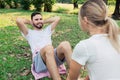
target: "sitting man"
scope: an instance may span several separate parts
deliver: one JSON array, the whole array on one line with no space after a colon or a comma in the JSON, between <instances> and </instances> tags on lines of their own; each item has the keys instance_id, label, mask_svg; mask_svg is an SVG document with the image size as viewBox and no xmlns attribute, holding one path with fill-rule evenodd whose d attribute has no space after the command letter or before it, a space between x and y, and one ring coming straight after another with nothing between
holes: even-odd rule
<instances>
[{"instance_id":1,"label":"sitting man","mask_svg":"<svg viewBox=\"0 0 120 80\"><path fill-rule=\"evenodd\" d=\"M69 66L71 54L72 54L72 50L69 42L65 41L61 42L59 46L58 44L58 47L54 49L53 45L52 47L52 43L51 36L53 31L57 25L60 20L60 17L54 17L44 20L43 19L41 13L37 12L35 12L31 14L31 20L19 18L17 18L16 22L18 26L24 37L25 37L29 44L31 48L32 54L32 65L31 69L33 74L38 74L43 72L47 72L48 71L53 80L61 80L59 73L58 67L63 64L65 60L66 60L66 61L68 65ZM28 28L27 29L27 24L29 24L33 26L33 30ZM43 29L43 24L46 24L44 23L49 23L51 24L47 26L47 27Z\"/></svg>"}]
</instances>

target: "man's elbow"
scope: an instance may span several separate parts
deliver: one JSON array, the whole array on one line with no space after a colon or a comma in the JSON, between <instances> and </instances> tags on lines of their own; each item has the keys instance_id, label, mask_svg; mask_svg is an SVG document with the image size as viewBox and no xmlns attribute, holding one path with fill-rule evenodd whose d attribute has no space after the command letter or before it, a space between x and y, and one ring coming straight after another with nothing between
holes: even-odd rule
<instances>
[{"instance_id":1,"label":"man's elbow","mask_svg":"<svg viewBox=\"0 0 120 80\"><path fill-rule=\"evenodd\" d=\"M17 25L20 24L21 20L22 19L18 18L17 17L16 22Z\"/></svg>"},{"instance_id":2,"label":"man's elbow","mask_svg":"<svg viewBox=\"0 0 120 80\"><path fill-rule=\"evenodd\" d=\"M54 17L56 18L56 21L60 21L60 17L58 16Z\"/></svg>"},{"instance_id":3,"label":"man's elbow","mask_svg":"<svg viewBox=\"0 0 120 80\"><path fill-rule=\"evenodd\" d=\"M57 18L58 22L60 19L60 17L58 15Z\"/></svg>"}]
</instances>

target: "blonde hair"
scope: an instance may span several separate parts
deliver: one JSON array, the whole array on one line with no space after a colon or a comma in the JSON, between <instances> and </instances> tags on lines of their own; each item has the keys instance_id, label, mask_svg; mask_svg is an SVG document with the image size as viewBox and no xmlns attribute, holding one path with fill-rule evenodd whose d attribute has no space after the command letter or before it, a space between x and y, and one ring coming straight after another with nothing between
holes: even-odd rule
<instances>
[{"instance_id":1,"label":"blonde hair","mask_svg":"<svg viewBox=\"0 0 120 80\"><path fill-rule=\"evenodd\" d=\"M120 39L119 37L120 31L119 27L115 21L107 16L107 11L108 13L106 5L103 1L104 0L88 0L87 2L83 4L80 10L79 14L79 18L83 19L83 17L87 17L87 19L91 22L89 23L93 26L100 27L104 29L106 29L106 31L108 34L109 39L114 48L120 53ZM104 26L106 27L103 27Z\"/></svg>"}]
</instances>

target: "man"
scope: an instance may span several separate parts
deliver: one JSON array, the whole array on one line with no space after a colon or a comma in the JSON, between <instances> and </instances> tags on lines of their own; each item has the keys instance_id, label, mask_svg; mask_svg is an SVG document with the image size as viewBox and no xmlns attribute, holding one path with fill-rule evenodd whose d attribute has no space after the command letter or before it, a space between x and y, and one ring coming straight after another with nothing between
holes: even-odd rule
<instances>
[{"instance_id":1,"label":"man","mask_svg":"<svg viewBox=\"0 0 120 80\"><path fill-rule=\"evenodd\" d=\"M30 45L32 53L32 57L33 61L32 66L32 72L33 70L36 74L40 74L38 73L49 71L50 74L53 80L61 80L58 69L57 67L64 63L65 59L67 61L68 65L69 66L71 54L72 52L71 46L70 46L69 42L65 41L60 43L60 44L55 50L53 46L52 47L52 42L51 38L52 32L56 27L59 21L60 21L60 17L54 17L44 20L43 20L42 16L39 12L35 12L31 14L31 20L24 19L18 18L17 18L16 22L20 30L27 40ZM33 30L28 28L27 29L27 24L29 24L33 26ZM47 23L50 23L50 25L43 29L43 25Z\"/></svg>"}]
</instances>

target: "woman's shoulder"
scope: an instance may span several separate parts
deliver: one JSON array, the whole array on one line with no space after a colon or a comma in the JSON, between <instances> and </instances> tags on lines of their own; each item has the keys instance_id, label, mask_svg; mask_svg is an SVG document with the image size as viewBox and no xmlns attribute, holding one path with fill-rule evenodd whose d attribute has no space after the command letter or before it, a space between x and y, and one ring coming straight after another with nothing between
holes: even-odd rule
<instances>
[{"instance_id":1,"label":"woman's shoulder","mask_svg":"<svg viewBox=\"0 0 120 80\"><path fill-rule=\"evenodd\" d=\"M93 48L95 48L94 44L95 45L94 41L89 38L84 40L79 41L79 42L76 46L76 47L84 49Z\"/></svg>"},{"instance_id":2,"label":"woman's shoulder","mask_svg":"<svg viewBox=\"0 0 120 80\"><path fill-rule=\"evenodd\" d=\"M89 38L84 40L79 41L78 45L79 44L83 44L91 42L91 40Z\"/></svg>"}]
</instances>

